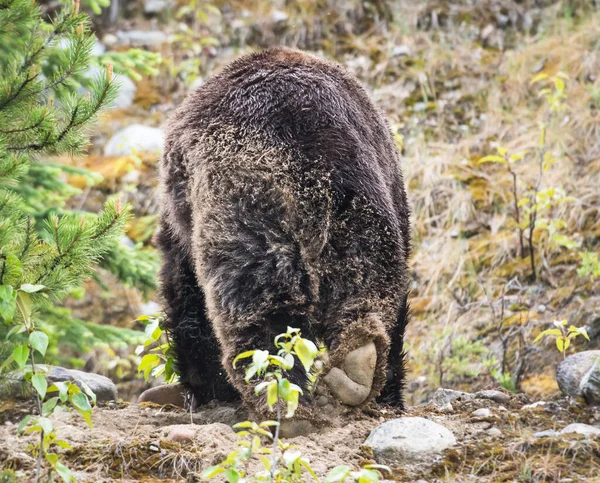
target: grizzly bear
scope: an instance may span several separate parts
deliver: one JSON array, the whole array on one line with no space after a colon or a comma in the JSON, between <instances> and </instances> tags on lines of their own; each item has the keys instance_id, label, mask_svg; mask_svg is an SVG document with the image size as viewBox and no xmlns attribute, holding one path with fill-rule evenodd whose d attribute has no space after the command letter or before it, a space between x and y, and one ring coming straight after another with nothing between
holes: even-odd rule
<instances>
[{"instance_id":1,"label":"grizzly bear","mask_svg":"<svg viewBox=\"0 0 600 483\"><path fill-rule=\"evenodd\" d=\"M363 407L378 397L380 401L402 407L404 372L403 340L407 317L409 234L409 210L396 145L387 123L353 75L340 65L288 48L273 48L239 58L190 94L167 121L160 177L164 197L158 242L164 257L161 275L167 329L172 339L180 381L196 406L214 399L229 401L242 398L248 408L265 412L252 388L243 381L244 372L231 366L236 355L251 349L273 349L273 338L289 326L301 329L302 336L326 347L329 355L319 397L306 390L297 417L317 420L323 394L332 404ZM289 378L306 388L308 380L302 369L293 371Z\"/></svg>"}]
</instances>

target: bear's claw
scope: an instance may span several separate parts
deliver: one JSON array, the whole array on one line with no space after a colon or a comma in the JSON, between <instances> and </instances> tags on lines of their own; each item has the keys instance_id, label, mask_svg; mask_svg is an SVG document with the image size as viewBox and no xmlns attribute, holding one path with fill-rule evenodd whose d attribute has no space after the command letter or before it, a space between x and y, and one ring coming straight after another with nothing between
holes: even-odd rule
<instances>
[{"instance_id":1,"label":"bear's claw","mask_svg":"<svg viewBox=\"0 0 600 483\"><path fill-rule=\"evenodd\" d=\"M342 403L349 406L358 406L366 400L371 391L377 360L377 352L375 343L371 342L350 352L345 359L342 368L334 367L323 378L323 380L335 398L336 398Z\"/></svg>"}]
</instances>

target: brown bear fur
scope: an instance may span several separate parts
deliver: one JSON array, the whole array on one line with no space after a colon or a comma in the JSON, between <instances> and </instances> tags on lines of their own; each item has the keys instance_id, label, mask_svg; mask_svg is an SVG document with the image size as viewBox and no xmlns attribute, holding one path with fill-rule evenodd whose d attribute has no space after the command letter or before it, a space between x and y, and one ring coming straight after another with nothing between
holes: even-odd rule
<instances>
[{"instance_id":1,"label":"brown bear fur","mask_svg":"<svg viewBox=\"0 0 600 483\"><path fill-rule=\"evenodd\" d=\"M407 317L409 234L409 212L396 145L385 121L354 76L341 66L294 50L274 48L237 59L189 95L167 123L165 148L160 169L164 197L159 244L165 256L161 276L167 316L167 327L172 337L181 381L200 404L214 398L229 400L241 396L249 407L257 409L258 399L243 379L243 371L232 369L232 359L246 349L273 349L273 338L290 326L300 328L303 336L328 346L331 364L340 366L348 352L373 340L377 348L377 370L370 395L363 407L379 395L385 402L402 406L402 386L404 378L403 338ZM300 384L307 383L300 370L291 375ZM310 408L310 398L304 398L303 405Z\"/></svg>"}]
</instances>

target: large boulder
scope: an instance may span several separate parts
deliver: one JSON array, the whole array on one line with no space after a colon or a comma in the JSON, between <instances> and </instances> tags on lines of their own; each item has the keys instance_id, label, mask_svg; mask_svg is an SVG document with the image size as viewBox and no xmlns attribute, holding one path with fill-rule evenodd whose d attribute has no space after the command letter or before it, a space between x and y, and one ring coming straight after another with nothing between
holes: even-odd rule
<instances>
[{"instance_id":1,"label":"large boulder","mask_svg":"<svg viewBox=\"0 0 600 483\"><path fill-rule=\"evenodd\" d=\"M134 124L118 131L113 135L104 148L104 154L107 156L115 155L120 156L127 156L138 152L155 153L161 153L164 141L162 130L158 128L138 124Z\"/></svg>"},{"instance_id":2,"label":"large boulder","mask_svg":"<svg viewBox=\"0 0 600 483\"><path fill-rule=\"evenodd\" d=\"M96 395L97 402L117 400L118 394L116 385L108 378L99 374L89 373L73 369L68 369L58 366L50 366L39 364L35 366L39 370L46 372L46 376L49 386L56 382L64 382L71 381L83 388L82 383L88 386L92 392ZM24 371L15 371L7 379L13 382L10 384L0 386L0 396L5 397L19 397L23 396L23 387Z\"/></svg>"},{"instance_id":3,"label":"large boulder","mask_svg":"<svg viewBox=\"0 0 600 483\"><path fill-rule=\"evenodd\" d=\"M590 350L575 354L568 357L558 365L556 377L560 390L564 395L574 397L581 397L589 404L600 405L600 350Z\"/></svg>"},{"instance_id":4,"label":"large boulder","mask_svg":"<svg viewBox=\"0 0 600 483\"><path fill-rule=\"evenodd\" d=\"M118 396L117 387L109 378L98 374L90 373L72 369L68 369L58 366L51 366L47 378L49 382L64 382L71 381L75 383L82 382L87 385L96 396L97 402L108 401L116 401Z\"/></svg>"},{"instance_id":5,"label":"large boulder","mask_svg":"<svg viewBox=\"0 0 600 483\"><path fill-rule=\"evenodd\" d=\"M419 463L431 462L437 459L445 449L449 448L456 444L456 439L452 432L442 425L421 417L403 417L388 421L372 430L364 445L366 449L372 451L377 463L388 464Z\"/></svg>"}]
</instances>

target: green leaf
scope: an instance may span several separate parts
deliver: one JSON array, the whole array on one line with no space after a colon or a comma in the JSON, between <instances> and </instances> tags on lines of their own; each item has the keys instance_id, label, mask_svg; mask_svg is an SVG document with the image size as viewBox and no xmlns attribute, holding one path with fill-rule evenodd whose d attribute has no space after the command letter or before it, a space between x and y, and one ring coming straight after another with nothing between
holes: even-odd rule
<instances>
[{"instance_id":1,"label":"green leaf","mask_svg":"<svg viewBox=\"0 0 600 483\"><path fill-rule=\"evenodd\" d=\"M22 284L19 290L30 294L31 293L35 293L40 291L47 287L43 285L42 285Z\"/></svg>"},{"instance_id":2,"label":"green leaf","mask_svg":"<svg viewBox=\"0 0 600 483\"><path fill-rule=\"evenodd\" d=\"M30 321L33 305L28 293L20 291L17 294L16 302L22 315L26 322Z\"/></svg>"},{"instance_id":3,"label":"green leaf","mask_svg":"<svg viewBox=\"0 0 600 483\"><path fill-rule=\"evenodd\" d=\"M53 425L51 420L45 417L39 417L37 420L37 424L43 429L46 434L50 434L53 430Z\"/></svg>"},{"instance_id":4,"label":"green leaf","mask_svg":"<svg viewBox=\"0 0 600 483\"><path fill-rule=\"evenodd\" d=\"M256 386L254 391L257 396L265 387L267 387L270 382L271 381L264 381L262 382Z\"/></svg>"},{"instance_id":5,"label":"green leaf","mask_svg":"<svg viewBox=\"0 0 600 483\"><path fill-rule=\"evenodd\" d=\"M46 352L48 345L48 336L44 332L38 331L32 331L29 337L29 341L32 347L39 352L44 356Z\"/></svg>"},{"instance_id":6,"label":"green leaf","mask_svg":"<svg viewBox=\"0 0 600 483\"><path fill-rule=\"evenodd\" d=\"M17 363L20 368L24 367L28 359L29 355L29 350L27 346L23 345L19 345L14 348L12 355L14 359Z\"/></svg>"},{"instance_id":7,"label":"green leaf","mask_svg":"<svg viewBox=\"0 0 600 483\"><path fill-rule=\"evenodd\" d=\"M138 373L143 371L145 380L147 381L149 377L151 371L162 362L160 356L156 354L145 354L138 366Z\"/></svg>"},{"instance_id":8,"label":"green leaf","mask_svg":"<svg viewBox=\"0 0 600 483\"><path fill-rule=\"evenodd\" d=\"M16 300L17 292L11 286L5 285L0 285L0 315L6 323L11 323L14 317L16 310Z\"/></svg>"},{"instance_id":9,"label":"green leaf","mask_svg":"<svg viewBox=\"0 0 600 483\"><path fill-rule=\"evenodd\" d=\"M332 469L327 475L323 483L331 483L344 481L348 477L351 470L348 466L344 465L340 465Z\"/></svg>"},{"instance_id":10,"label":"green leaf","mask_svg":"<svg viewBox=\"0 0 600 483\"><path fill-rule=\"evenodd\" d=\"M60 462L56 462L55 469L63 481L63 482L67 483L71 483L76 481L70 469Z\"/></svg>"},{"instance_id":11,"label":"green leaf","mask_svg":"<svg viewBox=\"0 0 600 483\"><path fill-rule=\"evenodd\" d=\"M17 432L19 433L23 432L23 431L28 424L32 417L31 415L27 415L26 417L21 420L17 428Z\"/></svg>"},{"instance_id":12,"label":"green leaf","mask_svg":"<svg viewBox=\"0 0 600 483\"><path fill-rule=\"evenodd\" d=\"M47 390L47 392L52 393L58 391L61 402L65 403L68 399L68 387L66 383L64 382L56 382L50 386Z\"/></svg>"},{"instance_id":13,"label":"green leaf","mask_svg":"<svg viewBox=\"0 0 600 483\"><path fill-rule=\"evenodd\" d=\"M85 411L78 409L76 409L77 411L81 416L87 424L90 429L93 427L91 418L92 412L90 411Z\"/></svg>"},{"instance_id":14,"label":"green leaf","mask_svg":"<svg viewBox=\"0 0 600 483\"><path fill-rule=\"evenodd\" d=\"M539 74L538 74L531 79L530 84L531 85L546 79L548 78L548 74L546 73L541 73Z\"/></svg>"},{"instance_id":15,"label":"green leaf","mask_svg":"<svg viewBox=\"0 0 600 483\"><path fill-rule=\"evenodd\" d=\"M478 164L487 163L499 163L506 164L506 160L504 157L497 155L489 155L483 157L478 160Z\"/></svg>"},{"instance_id":16,"label":"green leaf","mask_svg":"<svg viewBox=\"0 0 600 483\"><path fill-rule=\"evenodd\" d=\"M559 329L548 329L543 331L534 339L533 343L536 343L545 336L550 335L554 336L559 337L562 335L562 331Z\"/></svg>"},{"instance_id":17,"label":"green leaf","mask_svg":"<svg viewBox=\"0 0 600 483\"><path fill-rule=\"evenodd\" d=\"M240 475L238 471L233 468L228 468L225 472L225 476L227 481L230 483L237 483L240 479Z\"/></svg>"},{"instance_id":18,"label":"green leaf","mask_svg":"<svg viewBox=\"0 0 600 483\"><path fill-rule=\"evenodd\" d=\"M18 324L14 326L13 326L8 332L6 336L6 340L10 340L12 336L26 331L26 328L24 324Z\"/></svg>"},{"instance_id":19,"label":"green leaf","mask_svg":"<svg viewBox=\"0 0 600 483\"><path fill-rule=\"evenodd\" d=\"M69 399L72 405L77 409L83 411L87 411L91 412L92 408L87 397L84 393L81 392L76 394L72 394Z\"/></svg>"},{"instance_id":20,"label":"green leaf","mask_svg":"<svg viewBox=\"0 0 600 483\"><path fill-rule=\"evenodd\" d=\"M289 418L293 417L294 414L298 407L299 401L299 392L294 390L290 394L287 399L287 412L286 417Z\"/></svg>"},{"instance_id":21,"label":"green leaf","mask_svg":"<svg viewBox=\"0 0 600 483\"><path fill-rule=\"evenodd\" d=\"M565 351L567 351L566 350L570 344L570 340L562 337L560 337L556 339L556 345L558 349L561 353Z\"/></svg>"},{"instance_id":22,"label":"green leaf","mask_svg":"<svg viewBox=\"0 0 600 483\"><path fill-rule=\"evenodd\" d=\"M238 360L250 357L252 357L255 351L254 350L250 350L242 353L235 357L232 363L233 367L235 368Z\"/></svg>"},{"instance_id":23,"label":"green leaf","mask_svg":"<svg viewBox=\"0 0 600 483\"><path fill-rule=\"evenodd\" d=\"M44 402L42 406L42 413L44 414L50 414L56 405L59 399L58 395L57 397L53 397Z\"/></svg>"},{"instance_id":24,"label":"green leaf","mask_svg":"<svg viewBox=\"0 0 600 483\"><path fill-rule=\"evenodd\" d=\"M225 469L223 468L219 465L216 465L209 467L202 472L201 476L205 479L209 479L214 477L220 474L225 472Z\"/></svg>"},{"instance_id":25,"label":"green leaf","mask_svg":"<svg viewBox=\"0 0 600 483\"><path fill-rule=\"evenodd\" d=\"M315 344L311 341L303 338L299 338L296 342L294 347L294 351L302 364L306 372L309 372L313 364L315 358L318 353L318 349Z\"/></svg>"},{"instance_id":26,"label":"green leaf","mask_svg":"<svg viewBox=\"0 0 600 483\"><path fill-rule=\"evenodd\" d=\"M269 407L269 409L273 410L273 406L277 403L278 399L278 395L277 390L278 384L276 380L272 380L267 387L267 403Z\"/></svg>"},{"instance_id":27,"label":"green leaf","mask_svg":"<svg viewBox=\"0 0 600 483\"><path fill-rule=\"evenodd\" d=\"M31 379L31 382L34 387L42 399L45 397L47 388L47 383L46 378L42 375L38 374L34 374Z\"/></svg>"},{"instance_id":28,"label":"green leaf","mask_svg":"<svg viewBox=\"0 0 600 483\"><path fill-rule=\"evenodd\" d=\"M55 440L54 443L55 444L62 448L67 449L71 449L72 447L67 441L61 440Z\"/></svg>"}]
</instances>

